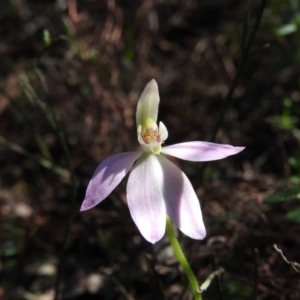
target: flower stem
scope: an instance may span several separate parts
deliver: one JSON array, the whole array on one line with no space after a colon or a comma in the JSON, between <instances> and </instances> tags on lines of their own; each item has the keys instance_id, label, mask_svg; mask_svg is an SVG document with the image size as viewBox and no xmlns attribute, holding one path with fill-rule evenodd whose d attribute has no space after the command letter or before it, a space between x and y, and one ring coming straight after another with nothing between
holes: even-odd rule
<instances>
[{"instance_id":1,"label":"flower stem","mask_svg":"<svg viewBox=\"0 0 300 300\"><path fill-rule=\"evenodd\" d=\"M199 286L196 277L191 268L184 254L176 236L174 231L172 221L168 218L167 217L166 229L171 245L178 260L180 264L187 276L189 281L190 286L193 292L195 300L202 300L201 294L199 292Z\"/></svg>"}]
</instances>

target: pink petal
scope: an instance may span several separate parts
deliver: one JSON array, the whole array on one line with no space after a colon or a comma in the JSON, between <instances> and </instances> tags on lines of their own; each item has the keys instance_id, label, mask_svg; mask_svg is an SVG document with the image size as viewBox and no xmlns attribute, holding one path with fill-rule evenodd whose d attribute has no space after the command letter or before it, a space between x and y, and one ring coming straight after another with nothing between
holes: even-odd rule
<instances>
[{"instance_id":1,"label":"pink petal","mask_svg":"<svg viewBox=\"0 0 300 300\"><path fill-rule=\"evenodd\" d=\"M138 160L129 177L127 187L127 199L131 215L136 225L145 239L152 243L156 242L162 238L165 232L166 220L166 211L165 204L163 200L162 190L163 182L163 175L161 167L156 155L152 154L144 154Z\"/></svg>"},{"instance_id":2,"label":"pink petal","mask_svg":"<svg viewBox=\"0 0 300 300\"><path fill-rule=\"evenodd\" d=\"M182 159L190 161L209 161L221 159L228 157L228 156L236 154L242 151L246 147L235 147L230 145L213 143L207 142L195 141L193 142L188 142L184 143L176 144L169 146L163 147L161 151L162 153Z\"/></svg>"},{"instance_id":3,"label":"pink petal","mask_svg":"<svg viewBox=\"0 0 300 300\"><path fill-rule=\"evenodd\" d=\"M112 156L108 158L101 162L94 173L90 182L87 189L85 199L82 204L81 211L90 209L98 204L107 197L120 182L124 177L130 169L134 162L138 159L142 152L138 151L139 152L130 152L120 153Z\"/></svg>"},{"instance_id":4,"label":"pink petal","mask_svg":"<svg viewBox=\"0 0 300 300\"><path fill-rule=\"evenodd\" d=\"M158 157L163 169L163 193L166 205L167 213L173 222L183 233L192 238L197 239L203 239L206 234L205 226L203 222L201 209L200 208L200 203L190 182L186 175L175 165L162 155L158 156Z\"/></svg>"}]
</instances>

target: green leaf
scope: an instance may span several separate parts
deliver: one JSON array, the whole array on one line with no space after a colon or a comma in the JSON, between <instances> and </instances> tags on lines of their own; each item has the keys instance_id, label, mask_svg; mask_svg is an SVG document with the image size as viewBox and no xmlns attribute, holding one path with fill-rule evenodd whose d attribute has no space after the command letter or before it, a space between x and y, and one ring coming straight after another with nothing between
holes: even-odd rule
<instances>
[{"instance_id":1,"label":"green leaf","mask_svg":"<svg viewBox=\"0 0 300 300\"><path fill-rule=\"evenodd\" d=\"M292 221L294 221L300 223L300 207L297 208L290 211L286 214L286 218Z\"/></svg>"},{"instance_id":2,"label":"green leaf","mask_svg":"<svg viewBox=\"0 0 300 300\"><path fill-rule=\"evenodd\" d=\"M264 199L263 203L266 204L271 204L276 203L283 202L287 200L293 199L295 198L300 199L300 188L298 187L294 188L290 188L283 190L277 191L265 199Z\"/></svg>"},{"instance_id":3,"label":"green leaf","mask_svg":"<svg viewBox=\"0 0 300 300\"><path fill-rule=\"evenodd\" d=\"M298 29L296 25L292 23L288 24L286 24L276 29L276 31L275 31L278 36L283 36L288 35L297 31L297 29Z\"/></svg>"},{"instance_id":4,"label":"green leaf","mask_svg":"<svg viewBox=\"0 0 300 300\"><path fill-rule=\"evenodd\" d=\"M47 30L49 29L44 29L43 34L43 39L46 46L50 46L52 41L51 40L51 36L49 31Z\"/></svg>"}]
</instances>

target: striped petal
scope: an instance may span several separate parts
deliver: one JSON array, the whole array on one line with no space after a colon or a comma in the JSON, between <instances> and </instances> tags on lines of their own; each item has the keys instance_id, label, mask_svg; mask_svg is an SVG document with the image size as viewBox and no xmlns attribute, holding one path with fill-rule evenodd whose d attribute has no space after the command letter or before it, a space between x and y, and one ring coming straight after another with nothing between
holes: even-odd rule
<instances>
[{"instance_id":1,"label":"striped petal","mask_svg":"<svg viewBox=\"0 0 300 300\"><path fill-rule=\"evenodd\" d=\"M157 157L161 164L163 171L163 194L166 206L167 214L178 228L186 235L194 239L204 239L206 232L202 217L199 201L195 192L187 176L175 165L162 155Z\"/></svg>"},{"instance_id":2,"label":"striped petal","mask_svg":"<svg viewBox=\"0 0 300 300\"><path fill-rule=\"evenodd\" d=\"M130 169L134 162L141 156L142 152L138 151L139 152L132 152L120 153L112 156L106 159L100 163L93 175L89 183L86 193L85 199L82 204L81 211L87 210L97 205L109 195L125 176Z\"/></svg>"},{"instance_id":3,"label":"striped petal","mask_svg":"<svg viewBox=\"0 0 300 300\"><path fill-rule=\"evenodd\" d=\"M245 147L235 147L230 145L213 143L207 142L195 141L193 142L187 142L164 147L162 148L161 152L165 154L179 158L184 160L193 161L210 161L222 159L227 157L238 153L242 151Z\"/></svg>"},{"instance_id":4,"label":"striped petal","mask_svg":"<svg viewBox=\"0 0 300 300\"><path fill-rule=\"evenodd\" d=\"M152 243L156 242L162 238L165 232L166 220L166 209L162 194L163 186L163 174L161 166L156 155L152 154L148 154L144 153L138 160L129 177L127 187L127 200L131 215L137 227L146 240Z\"/></svg>"}]
</instances>

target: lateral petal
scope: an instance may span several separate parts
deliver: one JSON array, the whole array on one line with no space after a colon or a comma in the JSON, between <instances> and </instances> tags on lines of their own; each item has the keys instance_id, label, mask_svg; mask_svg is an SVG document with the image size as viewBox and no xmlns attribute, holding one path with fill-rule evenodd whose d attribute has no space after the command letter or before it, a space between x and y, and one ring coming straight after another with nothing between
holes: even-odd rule
<instances>
[{"instance_id":1,"label":"lateral petal","mask_svg":"<svg viewBox=\"0 0 300 300\"><path fill-rule=\"evenodd\" d=\"M136 152L126 152L117 154L110 157L101 162L94 173L91 179L87 188L86 195L81 207L81 211L87 210L95 206L107 197L120 182L125 176L130 169L134 162L140 157L142 153L140 150Z\"/></svg>"},{"instance_id":2,"label":"lateral petal","mask_svg":"<svg viewBox=\"0 0 300 300\"><path fill-rule=\"evenodd\" d=\"M168 135L168 131L166 127L163 122L160 122L159 125L159 131L161 142L163 142L167 139Z\"/></svg>"},{"instance_id":3,"label":"lateral petal","mask_svg":"<svg viewBox=\"0 0 300 300\"><path fill-rule=\"evenodd\" d=\"M165 154L179 158L184 160L193 161L210 161L222 159L227 157L238 153L242 151L245 147L236 147L229 145L206 142L196 141L188 142L176 144L168 146L162 148L161 152Z\"/></svg>"},{"instance_id":4,"label":"lateral petal","mask_svg":"<svg viewBox=\"0 0 300 300\"><path fill-rule=\"evenodd\" d=\"M166 158L161 155L158 158L162 166L163 172L163 193L166 206L167 214L178 228L186 235L194 239L203 239L206 235L205 224L204 226L199 200L188 178L179 168Z\"/></svg>"},{"instance_id":5,"label":"lateral petal","mask_svg":"<svg viewBox=\"0 0 300 300\"><path fill-rule=\"evenodd\" d=\"M163 176L161 165L158 160L156 155L144 153L138 160L129 177L127 187L127 200L131 215L137 227L146 240L152 243L156 242L162 238L165 232L166 220L166 209L162 194Z\"/></svg>"},{"instance_id":6,"label":"lateral petal","mask_svg":"<svg viewBox=\"0 0 300 300\"><path fill-rule=\"evenodd\" d=\"M155 80L153 78L146 86L138 101L136 115L136 120L137 126L142 125L143 125L146 120L148 119L152 119L155 123L157 122L158 108L159 103L160 99L159 97L158 86Z\"/></svg>"}]
</instances>

